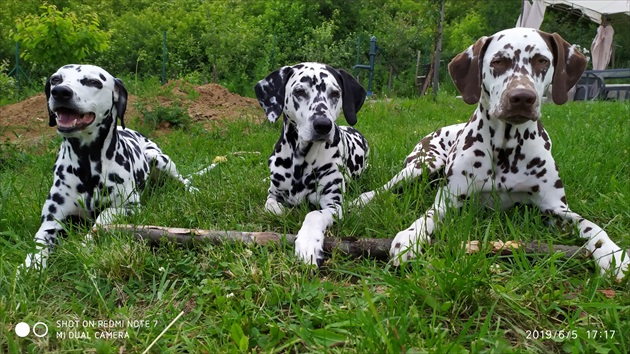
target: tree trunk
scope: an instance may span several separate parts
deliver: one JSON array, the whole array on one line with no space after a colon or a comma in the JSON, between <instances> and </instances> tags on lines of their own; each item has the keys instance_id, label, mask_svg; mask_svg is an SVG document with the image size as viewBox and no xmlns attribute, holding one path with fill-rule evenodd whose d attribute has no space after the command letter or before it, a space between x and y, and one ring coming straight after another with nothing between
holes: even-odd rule
<instances>
[{"instance_id":1,"label":"tree trunk","mask_svg":"<svg viewBox=\"0 0 630 354\"><path fill-rule=\"evenodd\" d=\"M434 99L436 99L439 86L439 72L441 55L442 47L442 30L444 18L444 6L445 0L441 0L440 3L441 8L440 11L440 20L438 26L437 42L436 44L435 59L433 67L433 95Z\"/></svg>"}]
</instances>

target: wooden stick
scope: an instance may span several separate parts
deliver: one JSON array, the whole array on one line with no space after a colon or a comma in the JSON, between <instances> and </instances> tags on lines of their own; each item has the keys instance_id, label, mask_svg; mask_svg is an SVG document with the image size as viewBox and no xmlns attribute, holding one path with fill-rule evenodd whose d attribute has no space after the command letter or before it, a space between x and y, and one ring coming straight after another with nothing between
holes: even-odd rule
<instances>
[{"instance_id":1,"label":"wooden stick","mask_svg":"<svg viewBox=\"0 0 630 354\"><path fill-rule=\"evenodd\" d=\"M137 240L145 240L154 245L158 245L163 242L172 242L183 246L192 247L200 243L211 243L216 244L241 242L247 244L264 245L271 242L279 244L285 242L292 246L295 242L295 235L270 232L255 232L208 230L164 227L147 225L124 225L102 225L103 230L127 233L133 234ZM364 256L384 260L388 259L392 239L380 238L345 237L338 238L334 237L325 237L323 249L327 252L338 250L348 255L356 257ZM521 244L517 247L527 255L562 253L564 258L587 258L591 255L584 247L547 244L535 241L525 244ZM510 246L502 248L482 247L481 251L506 255L512 254L514 249Z\"/></svg>"}]
</instances>

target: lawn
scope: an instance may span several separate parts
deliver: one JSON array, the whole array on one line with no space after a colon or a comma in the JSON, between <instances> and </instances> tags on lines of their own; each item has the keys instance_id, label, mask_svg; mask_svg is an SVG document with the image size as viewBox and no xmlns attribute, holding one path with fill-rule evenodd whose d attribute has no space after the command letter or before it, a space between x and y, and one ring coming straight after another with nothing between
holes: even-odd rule
<instances>
[{"instance_id":1,"label":"lawn","mask_svg":"<svg viewBox=\"0 0 630 354\"><path fill-rule=\"evenodd\" d=\"M289 245L247 246L239 244L206 245L191 250L170 245L151 247L122 234L102 233L86 248L82 243L86 229L73 230L51 256L48 270L16 276L16 269L33 246L32 238L39 226L41 208L53 180L51 171L60 140L56 137L31 147L2 147L0 162L0 352L19 353L64 352L141 353L159 336L150 353L274 352L413 353L519 352L630 353L630 298L627 280L620 284L600 274L590 259L567 259L557 255L513 256L466 254L461 244L468 240L537 240L556 244L581 245L573 231L548 226L538 209L523 206L505 211L484 210L469 202L460 212L449 212L434 238L437 242L420 257L399 268L370 258L355 259L333 251L318 272L297 262ZM167 134L156 134L150 126L132 122L129 126L149 135L177 164L182 174L192 173L210 164L217 155L228 160L194 182L200 192L190 195L175 180L150 188L142 194L143 208L121 222L191 228L296 233L309 207L298 207L281 217L263 213L268 185L266 160L278 137L282 124L258 124L246 119L205 128L190 123ZM630 249L630 105L616 102L574 102L562 106L544 105L542 119L554 143L553 150L572 209L603 227L620 246ZM370 169L348 189L348 200L387 182L401 168L403 160L422 136L442 126L467 120L474 108L454 98L440 95L436 103L429 98L367 103L359 113L357 127L371 143ZM425 179L378 196L364 209L349 208L329 231L330 236L391 238L419 217L433 202L436 184ZM19 321L48 327L48 335L18 338L14 328ZM235 156L236 151L261 152Z\"/></svg>"}]
</instances>

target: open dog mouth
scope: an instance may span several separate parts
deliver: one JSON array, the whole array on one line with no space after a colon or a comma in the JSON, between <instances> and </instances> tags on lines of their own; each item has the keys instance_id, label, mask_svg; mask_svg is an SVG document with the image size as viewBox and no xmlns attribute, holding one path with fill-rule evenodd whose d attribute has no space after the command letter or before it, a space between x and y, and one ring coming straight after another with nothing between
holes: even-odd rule
<instances>
[{"instance_id":1,"label":"open dog mouth","mask_svg":"<svg viewBox=\"0 0 630 354\"><path fill-rule=\"evenodd\" d=\"M61 107L54 110L57 115L57 122L58 130L62 132L70 132L84 129L95 121L95 112L80 113L74 110L65 107Z\"/></svg>"},{"instance_id":2,"label":"open dog mouth","mask_svg":"<svg viewBox=\"0 0 630 354\"><path fill-rule=\"evenodd\" d=\"M535 117L522 115L516 114L518 115L515 115L504 117L501 119L509 123L514 124L521 124L530 121L535 121L536 119Z\"/></svg>"}]
</instances>

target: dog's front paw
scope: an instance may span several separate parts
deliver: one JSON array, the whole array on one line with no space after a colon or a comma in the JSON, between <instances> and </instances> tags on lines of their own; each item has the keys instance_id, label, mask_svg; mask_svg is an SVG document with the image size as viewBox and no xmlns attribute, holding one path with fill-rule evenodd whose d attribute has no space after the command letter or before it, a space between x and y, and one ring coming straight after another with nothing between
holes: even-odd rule
<instances>
[{"instance_id":1,"label":"dog's front paw","mask_svg":"<svg viewBox=\"0 0 630 354\"><path fill-rule=\"evenodd\" d=\"M47 265L48 253L49 253L47 249L41 249L32 254L27 255L26 259L25 259L24 263L19 266L18 271L26 271L29 269L45 269Z\"/></svg>"},{"instance_id":2,"label":"dog's front paw","mask_svg":"<svg viewBox=\"0 0 630 354\"><path fill-rule=\"evenodd\" d=\"M622 261L621 256L617 257L616 258L615 256L617 265L613 272L615 276L617 281L620 282L622 281L624 277L630 276L630 270L629 272L630 264L630 257L627 255L625 255ZM622 252L621 250L617 252Z\"/></svg>"},{"instance_id":3,"label":"dog's front paw","mask_svg":"<svg viewBox=\"0 0 630 354\"><path fill-rule=\"evenodd\" d=\"M390 250L390 257L392 258L394 266L400 266L401 263L416 257L421 251L421 245L419 241L428 241L428 237L425 232L424 228L416 230L415 228L409 228L398 233L392 242Z\"/></svg>"},{"instance_id":4,"label":"dog's front paw","mask_svg":"<svg viewBox=\"0 0 630 354\"><path fill-rule=\"evenodd\" d=\"M295 253L298 258L306 264L320 266L323 261L323 241L324 237L323 233L310 231L300 230L295 241Z\"/></svg>"},{"instance_id":5,"label":"dog's front paw","mask_svg":"<svg viewBox=\"0 0 630 354\"><path fill-rule=\"evenodd\" d=\"M375 195L375 191L370 191L362 194L354 200L351 202L351 206L354 207L362 207L366 205L373 199Z\"/></svg>"},{"instance_id":6,"label":"dog's front paw","mask_svg":"<svg viewBox=\"0 0 630 354\"><path fill-rule=\"evenodd\" d=\"M269 197L266 201L265 205L265 209L266 211L275 215L282 215L284 211L284 207L274 199Z\"/></svg>"}]
</instances>

